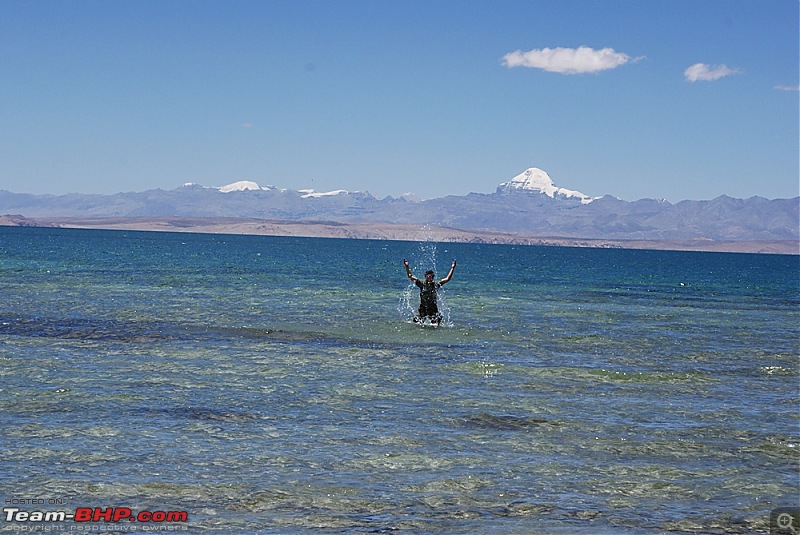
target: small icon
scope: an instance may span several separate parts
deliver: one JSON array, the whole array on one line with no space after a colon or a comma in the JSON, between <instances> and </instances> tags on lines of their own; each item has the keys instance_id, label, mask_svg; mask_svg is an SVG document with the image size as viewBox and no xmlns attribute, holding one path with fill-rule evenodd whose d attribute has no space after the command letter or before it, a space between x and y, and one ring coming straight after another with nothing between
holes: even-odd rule
<instances>
[{"instance_id":1,"label":"small icon","mask_svg":"<svg viewBox=\"0 0 800 535\"><path fill-rule=\"evenodd\" d=\"M782 513L777 516L777 526L782 529L787 529L787 528L791 529L793 526L793 518L790 514L786 513Z\"/></svg>"},{"instance_id":2,"label":"small icon","mask_svg":"<svg viewBox=\"0 0 800 535\"><path fill-rule=\"evenodd\" d=\"M800 534L800 508L793 508L786 507L776 509L771 512L770 523L770 535L796 535Z\"/></svg>"}]
</instances>

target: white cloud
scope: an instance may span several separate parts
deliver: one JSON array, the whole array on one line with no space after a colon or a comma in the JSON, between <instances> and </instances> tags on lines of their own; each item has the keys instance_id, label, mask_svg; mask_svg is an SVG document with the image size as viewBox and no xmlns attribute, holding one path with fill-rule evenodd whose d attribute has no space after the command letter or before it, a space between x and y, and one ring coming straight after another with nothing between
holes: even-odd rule
<instances>
[{"instance_id":1,"label":"white cloud","mask_svg":"<svg viewBox=\"0 0 800 535\"><path fill-rule=\"evenodd\" d=\"M618 67L633 60L626 54L617 52L611 48L605 48L597 50L586 46L575 48L552 48L535 49L525 52L519 50L506 54L502 59L502 64L509 68L519 67L536 68L551 72L566 74L594 73ZM637 58L632 61L637 61L642 58Z\"/></svg>"},{"instance_id":2,"label":"white cloud","mask_svg":"<svg viewBox=\"0 0 800 535\"><path fill-rule=\"evenodd\" d=\"M701 63L697 63L689 67L684 71L684 75L687 81L691 82L702 81L712 81L735 74L742 72L737 69L732 69L725 65L710 65Z\"/></svg>"},{"instance_id":3,"label":"white cloud","mask_svg":"<svg viewBox=\"0 0 800 535\"><path fill-rule=\"evenodd\" d=\"M790 86L781 84L774 87L774 89L780 90L783 91L800 91L800 86L796 85L794 86Z\"/></svg>"}]
</instances>

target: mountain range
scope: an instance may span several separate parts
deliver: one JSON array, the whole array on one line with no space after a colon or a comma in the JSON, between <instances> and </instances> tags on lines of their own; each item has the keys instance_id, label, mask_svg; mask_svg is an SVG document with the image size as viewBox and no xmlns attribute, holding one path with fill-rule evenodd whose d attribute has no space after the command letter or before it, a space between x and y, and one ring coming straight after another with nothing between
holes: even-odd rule
<instances>
[{"instance_id":1,"label":"mountain range","mask_svg":"<svg viewBox=\"0 0 800 535\"><path fill-rule=\"evenodd\" d=\"M15 214L17 224L25 224L22 219L59 218L99 219L104 218L234 218L355 224L433 226L477 232L496 232L529 237L553 237L574 239L718 242L800 242L800 197L770 200L760 197L741 199L722 196L706 201L687 200L673 204L664 200L645 199L629 202L608 195L594 198L579 192L557 186L546 172L537 168L530 168L502 184L492 194L471 193L467 195L420 200L411 195L378 199L367 192L295 190L260 185L251 181L236 182L218 188L189 183L172 190L153 190L108 195L88 194L46 195L21 194L0 190L0 214Z\"/></svg>"}]
</instances>

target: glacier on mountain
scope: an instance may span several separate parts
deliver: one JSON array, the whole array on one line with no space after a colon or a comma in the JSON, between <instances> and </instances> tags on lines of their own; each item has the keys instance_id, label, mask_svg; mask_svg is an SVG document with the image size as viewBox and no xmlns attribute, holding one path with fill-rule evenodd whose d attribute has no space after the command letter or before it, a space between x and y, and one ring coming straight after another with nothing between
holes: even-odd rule
<instances>
[{"instance_id":1,"label":"glacier on mountain","mask_svg":"<svg viewBox=\"0 0 800 535\"><path fill-rule=\"evenodd\" d=\"M270 189L268 188L263 188L254 181L240 181L223 186L217 189L222 193L227 193L245 191L259 191L263 189Z\"/></svg>"},{"instance_id":2,"label":"glacier on mountain","mask_svg":"<svg viewBox=\"0 0 800 535\"><path fill-rule=\"evenodd\" d=\"M541 193L546 195L551 198L558 196L566 198L574 198L579 199L582 204L589 204L595 199L580 192L563 188L557 187L546 172L538 168L533 167L524 171L507 182L501 183L497 189L497 193L513 193L522 192Z\"/></svg>"}]
</instances>

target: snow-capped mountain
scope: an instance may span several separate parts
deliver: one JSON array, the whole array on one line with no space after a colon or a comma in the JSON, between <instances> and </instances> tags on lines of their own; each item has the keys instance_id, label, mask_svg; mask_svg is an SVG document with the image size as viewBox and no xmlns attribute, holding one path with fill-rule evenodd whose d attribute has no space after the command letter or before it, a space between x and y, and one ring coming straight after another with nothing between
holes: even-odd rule
<instances>
[{"instance_id":1,"label":"snow-capped mountain","mask_svg":"<svg viewBox=\"0 0 800 535\"><path fill-rule=\"evenodd\" d=\"M553 199L577 200L586 205L596 199L580 192L556 186L550 176L544 171L535 167L527 169L510 180L502 183L497 188L497 193L501 194L516 193L525 193L542 194ZM258 191L274 191L278 189L273 186L263 187L253 181L243 180L219 187L211 188L223 193ZM300 193L302 198L312 198L329 197L353 194L361 194L361 192L351 192L342 189L325 192L318 192L312 189L301 189L296 192ZM400 197L412 202L419 201L410 194L405 194ZM184 187L203 187L193 183L186 183ZM289 190L278 190L283 192Z\"/></svg>"},{"instance_id":2,"label":"snow-capped mountain","mask_svg":"<svg viewBox=\"0 0 800 535\"><path fill-rule=\"evenodd\" d=\"M346 190L335 190L327 192L317 192L312 189L304 189L298 191L302 194L302 198L312 198L329 197L342 195L346 195L350 193Z\"/></svg>"},{"instance_id":3,"label":"snow-capped mountain","mask_svg":"<svg viewBox=\"0 0 800 535\"><path fill-rule=\"evenodd\" d=\"M550 176L543 170L534 167L524 171L507 182L501 183L497 189L497 193L515 193L520 192L539 193L544 194L551 198L579 199L582 204L587 204L591 202L595 199L580 192L558 187L554 183Z\"/></svg>"},{"instance_id":4,"label":"snow-capped mountain","mask_svg":"<svg viewBox=\"0 0 800 535\"><path fill-rule=\"evenodd\" d=\"M284 192L289 190L279 189L273 186L261 186L257 183L253 181L238 181L224 186L213 188L222 193L244 192L253 191L277 191ZM342 195L346 195L350 193L349 191L340 189L327 192L318 192L312 189L301 189L296 192L300 193L302 198L314 198L335 196ZM197 184L191 183L186 183L183 187L197 187Z\"/></svg>"},{"instance_id":5,"label":"snow-capped mountain","mask_svg":"<svg viewBox=\"0 0 800 535\"><path fill-rule=\"evenodd\" d=\"M269 188L263 188L255 182L251 181L239 181L217 188L221 193L227 193L243 191L259 191L263 189L271 189Z\"/></svg>"},{"instance_id":6,"label":"snow-capped mountain","mask_svg":"<svg viewBox=\"0 0 800 535\"><path fill-rule=\"evenodd\" d=\"M577 238L634 240L797 240L800 232L797 225L800 209L800 198L770 200L758 197L743 200L722 196L709 201L683 201L677 204L645 199L630 203L610 196L592 198L582 193L557 186L545 171L532 167L498 186L494 194L481 193L424 200L408 195L378 199L368 193L337 190L321 193L311 189L294 190L261 185L248 179L215 188L189 183L170 191L157 190L109 195L68 194L59 196L18 194L0 190L0 213L30 218L186 217L191 218L247 218L292 221L322 221L344 223L396 224L402 222L451 228Z\"/></svg>"}]
</instances>

